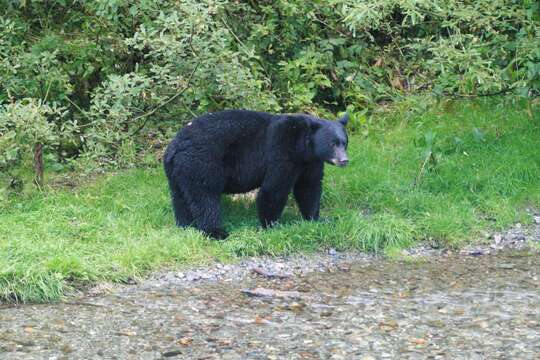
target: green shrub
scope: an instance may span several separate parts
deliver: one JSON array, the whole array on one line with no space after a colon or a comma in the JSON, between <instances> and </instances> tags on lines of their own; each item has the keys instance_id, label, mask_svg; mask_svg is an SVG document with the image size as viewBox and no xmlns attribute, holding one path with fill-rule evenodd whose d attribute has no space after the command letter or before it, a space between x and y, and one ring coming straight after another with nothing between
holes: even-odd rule
<instances>
[{"instance_id":1,"label":"green shrub","mask_svg":"<svg viewBox=\"0 0 540 360\"><path fill-rule=\"evenodd\" d=\"M413 112L424 111L426 102L410 101L411 95L466 97L504 93L528 97L540 95L540 4L532 0L437 0L415 1L406 0L242 1L221 0L151 1L100 0L80 1L53 0L49 1L8 1L0 3L0 104L12 104L27 98L38 99L43 105L66 109L62 117L47 117L58 128L78 126L57 144L59 162L80 157L103 166L129 166L139 164L146 152L155 150L151 144L162 141L196 114L228 108L249 108L261 110L290 112L309 111L325 117L347 109L352 115L354 128L364 131L373 111L391 102L405 101Z\"/></svg>"},{"instance_id":2,"label":"green shrub","mask_svg":"<svg viewBox=\"0 0 540 360\"><path fill-rule=\"evenodd\" d=\"M59 145L62 138L72 136L74 127L72 123L62 121L66 113L65 109L57 106L49 106L39 100L28 98L0 107L0 172L11 175L10 184L17 178L16 174L11 173L13 169L27 166L31 167L33 157L37 147L43 148L45 153ZM0 197L7 189L0 187Z\"/></svg>"}]
</instances>

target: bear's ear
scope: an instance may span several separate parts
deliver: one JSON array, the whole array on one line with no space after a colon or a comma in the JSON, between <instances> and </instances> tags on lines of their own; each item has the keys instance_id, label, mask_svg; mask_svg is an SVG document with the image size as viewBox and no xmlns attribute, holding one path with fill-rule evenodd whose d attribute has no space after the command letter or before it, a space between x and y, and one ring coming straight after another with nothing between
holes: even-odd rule
<instances>
[{"instance_id":1,"label":"bear's ear","mask_svg":"<svg viewBox=\"0 0 540 360\"><path fill-rule=\"evenodd\" d=\"M284 132L292 135L299 136L308 135L316 131L321 125L310 116L295 114L290 115L288 114L281 117L280 126L279 126Z\"/></svg>"},{"instance_id":2,"label":"bear's ear","mask_svg":"<svg viewBox=\"0 0 540 360\"><path fill-rule=\"evenodd\" d=\"M346 114L342 116L338 121L344 126L346 126L349 120L349 115L348 113L344 113Z\"/></svg>"},{"instance_id":3,"label":"bear's ear","mask_svg":"<svg viewBox=\"0 0 540 360\"><path fill-rule=\"evenodd\" d=\"M307 119L308 128L313 132L320 128L321 126L321 124L317 122L310 119Z\"/></svg>"},{"instance_id":4,"label":"bear's ear","mask_svg":"<svg viewBox=\"0 0 540 360\"><path fill-rule=\"evenodd\" d=\"M301 132L306 132L308 133L313 132L319 128L320 124L309 117L301 117L300 119L296 118L293 118L291 123L293 124L293 128L297 129Z\"/></svg>"}]
</instances>

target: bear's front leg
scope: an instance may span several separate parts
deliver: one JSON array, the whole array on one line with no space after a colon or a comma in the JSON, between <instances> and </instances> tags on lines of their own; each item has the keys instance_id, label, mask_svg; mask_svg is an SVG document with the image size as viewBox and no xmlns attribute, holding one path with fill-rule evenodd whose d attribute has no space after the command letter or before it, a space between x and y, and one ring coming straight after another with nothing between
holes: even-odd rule
<instances>
[{"instance_id":1,"label":"bear's front leg","mask_svg":"<svg viewBox=\"0 0 540 360\"><path fill-rule=\"evenodd\" d=\"M272 226L280 217L287 202L288 196L296 179L297 175L292 164L273 164L269 167L274 170L268 173L259 190L257 198L257 207L259 218L261 225L265 228Z\"/></svg>"},{"instance_id":2,"label":"bear's front leg","mask_svg":"<svg viewBox=\"0 0 540 360\"><path fill-rule=\"evenodd\" d=\"M299 177L294 186L294 196L295 198L302 216L306 220L319 220L320 202L322 192L323 162L318 162L308 166Z\"/></svg>"},{"instance_id":3,"label":"bear's front leg","mask_svg":"<svg viewBox=\"0 0 540 360\"><path fill-rule=\"evenodd\" d=\"M286 204L289 192L282 189L265 189L261 188L258 193L257 200L257 207L259 219L263 228L271 227L280 217Z\"/></svg>"}]
</instances>

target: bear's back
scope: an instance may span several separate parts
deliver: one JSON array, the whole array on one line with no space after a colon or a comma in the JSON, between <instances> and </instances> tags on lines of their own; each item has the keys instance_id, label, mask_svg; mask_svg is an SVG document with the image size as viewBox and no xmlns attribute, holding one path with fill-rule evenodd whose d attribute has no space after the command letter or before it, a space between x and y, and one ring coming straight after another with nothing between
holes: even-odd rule
<instances>
[{"instance_id":1,"label":"bear's back","mask_svg":"<svg viewBox=\"0 0 540 360\"><path fill-rule=\"evenodd\" d=\"M202 141L206 143L210 142L226 146L240 142L250 142L256 137L263 135L268 127L278 116L268 113L245 110L227 110L218 112L205 114L196 118L179 132L180 137L189 137L191 141L198 143Z\"/></svg>"},{"instance_id":2,"label":"bear's back","mask_svg":"<svg viewBox=\"0 0 540 360\"><path fill-rule=\"evenodd\" d=\"M181 129L168 147L165 156L165 161L170 162L177 153L188 157L197 154L209 154L220 157L228 153L235 148L243 152L250 149L258 153L264 145L268 127L275 121L279 120L279 115L247 110L227 110L218 112L201 115L190 122Z\"/></svg>"},{"instance_id":3,"label":"bear's back","mask_svg":"<svg viewBox=\"0 0 540 360\"><path fill-rule=\"evenodd\" d=\"M202 182L210 180L219 184L222 180L222 191L229 193L239 193L249 191L259 186L264 176L266 168L266 148L268 129L272 123L279 120L280 116L266 113L244 110L230 110L220 112L205 114L195 119L180 130L175 138L167 148L164 159L166 172L170 176L177 176L181 177L188 173L191 178L196 174L201 174L209 169L215 169L212 175L204 174Z\"/></svg>"}]
</instances>

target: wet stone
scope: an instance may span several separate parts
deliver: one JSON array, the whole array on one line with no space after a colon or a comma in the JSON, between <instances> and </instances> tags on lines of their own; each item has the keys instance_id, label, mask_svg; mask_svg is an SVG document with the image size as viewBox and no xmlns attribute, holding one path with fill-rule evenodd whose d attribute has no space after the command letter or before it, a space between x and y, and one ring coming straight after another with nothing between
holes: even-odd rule
<instances>
[{"instance_id":1,"label":"wet stone","mask_svg":"<svg viewBox=\"0 0 540 360\"><path fill-rule=\"evenodd\" d=\"M162 353L162 356L166 358L175 357L182 354L182 351L178 349L171 349L173 350L168 350Z\"/></svg>"}]
</instances>

